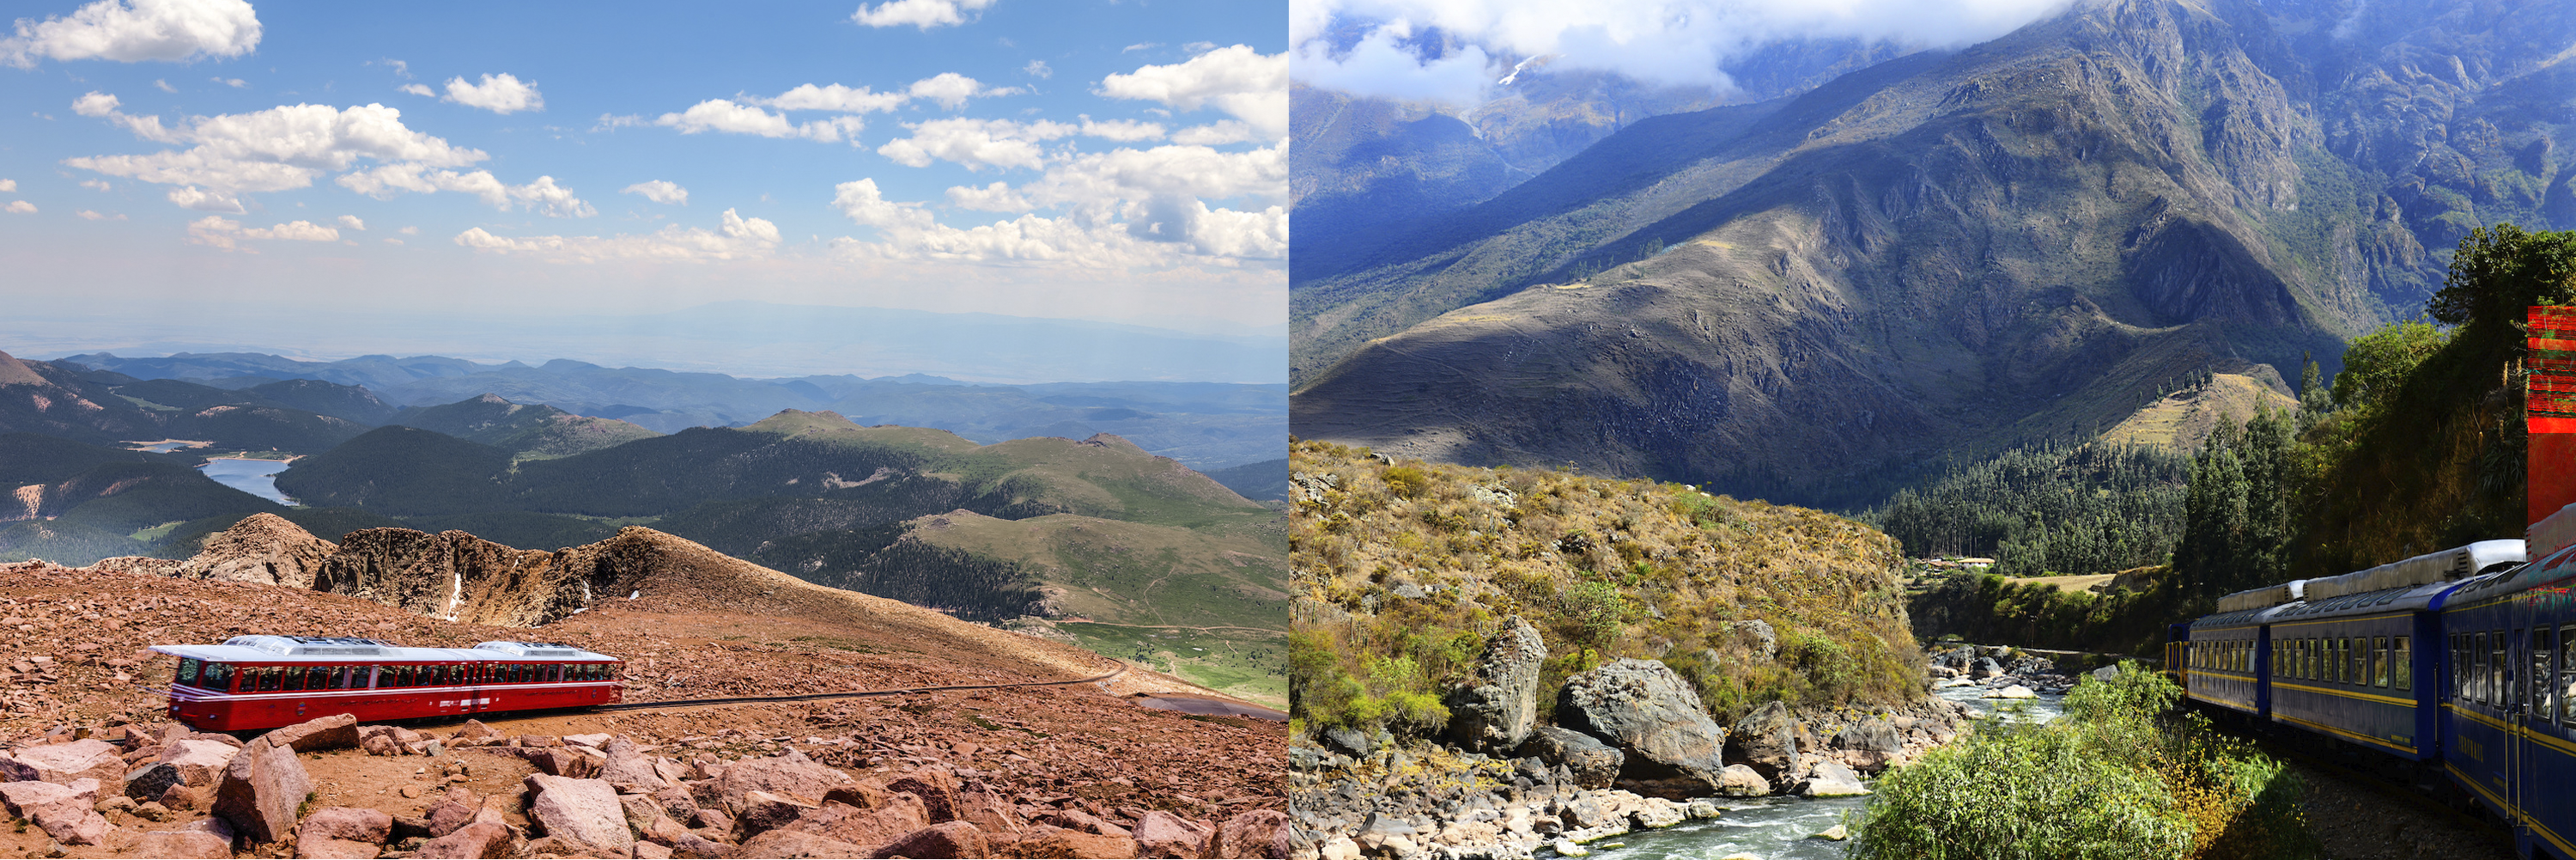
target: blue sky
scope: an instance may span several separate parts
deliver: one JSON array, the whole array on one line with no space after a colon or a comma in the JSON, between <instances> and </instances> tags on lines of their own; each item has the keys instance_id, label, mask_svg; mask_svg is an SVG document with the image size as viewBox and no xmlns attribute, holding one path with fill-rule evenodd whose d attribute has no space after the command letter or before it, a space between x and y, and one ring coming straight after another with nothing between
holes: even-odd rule
<instances>
[{"instance_id":1,"label":"blue sky","mask_svg":"<svg viewBox=\"0 0 2576 860\"><path fill-rule=\"evenodd\" d=\"M438 319L446 331L482 315L657 314L728 300L1080 318L1235 335L1285 330L1287 4L994 0L725 4L343 4L185 0L18 3L0 49L0 266L7 266L0 349L30 356L96 349L257 347L329 358L406 341L405 320ZM460 343L448 353L533 360L555 357L542 344Z\"/></svg>"}]
</instances>

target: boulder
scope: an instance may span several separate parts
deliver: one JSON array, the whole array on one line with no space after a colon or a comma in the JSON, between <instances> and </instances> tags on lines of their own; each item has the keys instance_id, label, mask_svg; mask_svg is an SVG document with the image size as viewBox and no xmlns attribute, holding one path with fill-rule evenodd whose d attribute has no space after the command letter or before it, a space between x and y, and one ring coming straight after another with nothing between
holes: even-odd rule
<instances>
[{"instance_id":1,"label":"boulder","mask_svg":"<svg viewBox=\"0 0 2576 860\"><path fill-rule=\"evenodd\" d=\"M1078 832L1042 824L1031 828L1007 851L1007 856L1021 857L1076 858L1108 858L1115 860L1139 857L1138 844L1131 838Z\"/></svg>"},{"instance_id":2,"label":"boulder","mask_svg":"<svg viewBox=\"0 0 2576 860\"><path fill-rule=\"evenodd\" d=\"M0 766L14 772L11 779L34 780L66 785L83 778L97 780L99 787L111 794L120 794L128 768L115 745L93 738L12 750L8 757L16 762L17 767Z\"/></svg>"},{"instance_id":3,"label":"boulder","mask_svg":"<svg viewBox=\"0 0 2576 860\"><path fill-rule=\"evenodd\" d=\"M1608 788L1618 779L1625 756L1621 752L1584 733L1559 727L1543 726L1534 729L1515 752L1520 756L1534 756L1550 766L1562 765L1573 777L1576 784L1587 789Z\"/></svg>"},{"instance_id":4,"label":"boulder","mask_svg":"<svg viewBox=\"0 0 2576 860\"><path fill-rule=\"evenodd\" d=\"M1716 794L1729 797L1759 797L1772 793L1773 787L1769 779L1751 767L1741 764L1729 764L1722 772Z\"/></svg>"},{"instance_id":5,"label":"boulder","mask_svg":"<svg viewBox=\"0 0 2576 860\"><path fill-rule=\"evenodd\" d=\"M242 748L206 739L186 738L165 746L159 758L159 763L174 768L176 782L193 787L205 787L215 785Z\"/></svg>"},{"instance_id":6,"label":"boulder","mask_svg":"<svg viewBox=\"0 0 2576 860\"><path fill-rule=\"evenodd\" d=\"M791 825L780 829L810 833L870 849L889 843L905 835L929 826L925 810L918 798L906 793L891 795L883 807L863 810L836 802L826 804L803 815Z\"/></svg>"},{"instance_id":7,"label":"boulder","mask_svg":"<svg viewBox=\"0 0 2576 860\"><path fill-rule=\"evenodd\" d=\"M1777 787L1792 785L1800 773L1799 725L1784 703L1774 701L1757 708L1735 724L1727 748L1729 758L1749 765Z\"/></svg>"},{"instance_id":8,"label":"boulder","mask_svg":"<svg viewBox=\"0 0 2576 860\"><path fill-rule=\"evenodd\" d=\"M652 760L644 754L641 746L623 736L607 741L604 750L606 757L599 774L601 780L623 787L632 787L635 793L648 793L662 789L666 784L656 771Z\"/></svg>"},{"instance_id":9,"label":"boulder","mask_svg":"<svg viewBox=\"0 0 2576 860\"><path fill-rule=\"evenodd\" d=\"M744 760L730 764L715 780L717 793L727 810L739 814L743 802L752 791L764 791L793 798L809 804L819 803L828 790L856 782L848 774L813 761L799 752L792 751L780 756Z\"/></svg>"},{"instance_id":10,"label":"boulder","mask_svg":"<svg viewBox=\"0 0 2576 860\"><path fill-rule=\"evenodd\" d=\"M227 860L233 856L230 840L203 831L155 831L142 834L133 852L133 856L159 858L223 858Z\"/></svg>"},{"instance_id":11,"label":"boulder","mask_svg":"<svg viewBox=\"0 0 2576 860\"><path fill-rule=\"evenodd\" d=\"M1864 773L1875 773L1882 770L1904 750L1904 739L1895 726L1874 716L1866 716L1833 735L1830 742L1832 747L1843 751L1845 760Z\"/></svg>"},{"instance_id":12,"label":"boulder","mask_svg":"<svg viewBox=\"0 0 2576 860\"><path fill-rule=\"evenodd\" d=\"M1799 790L1800 795L1812 798L1857 796L1871 793L1862 783L1858 774L1840 763L1828 761L1818 765Z\"/></svg>"},{"instance_id":13,"label":"boulder","mask_svg":"<svg viewBox=\"0 0 2576 860\"><path fill-rule=\"evenodd\" d=\"M1220 824L1212 831L1199 856L1209 858L1286 858L1289 819L1284 812L1264 809L1241 813Z\"/></svg>"},{"instance_id":14,"label":"boulder","mask_svg":"<svg viewBox=\"0 0 2576 860\"><path fill-rule=\"evenodd\" d=\"M963 817L960 786L953 770L944 764L931 764L917 769L887 783L885 789L892 792L910 792L919 797L930 821L935 823L959 820Z\"/></svg>"},{"instance_id":15,"label":"boulder","mask_svg":"<svg viewBox=\"0 0 2576 860\"><path fill-rule=\"evenodd\" d=\"M1210 832L1209 828L1160 810L1146 812L1132 830L1132 836L1138 843L1140 856L1150 858L1198 858Z\"/></svg>"},{"instance_id":16,"label":"boulder","mask_svg":"<svg viewBox=\"0 0 2576 860\"><path fill-rule=\"evenodd\" d=\"M753 790L746 795L738 811L736 822L742 834L746 837L793 824L806 814L819 809L818 805L766 791Z\"/></svg>"},{"instance_id":17,"label":"boulder","mask_svg":"<svg viewBox=\"0 0 2576 860\"><path fill-rule=\"evenodd\" d=\"M1355 758L1365 758L1377 745L1368 733L1346 727L1327 728L1322 734L1322 739L1329 750Z\"/></svg>"},{"instance_id":18,"label":"boulder","mask_svg":"<svg viewBox=\"0 0 2576 860\"><path fill-rule=\"evenodd\" d=\"M871 851L867 856L877 858L981 858L994 856L990 850L985 835L972 823L964 821L948 821L913 831Z\"/></svg>"},{"instance_id":19,"label":"boulder","mask_svg":"<svg viewBox=\"0 0 2576 860\"><path fill-rule=\"evenodd\" d=\"M392 815L376 809L345 807L326 807L309 812L296 829L298 842L320 838L353 841L381 845L391 838L393 826Z\"/></svg>"},{"instance_id":20,"label":"boulder","mask_svg":"<svg viewBox=\"0 0 2576 860\"><path fill-rule=\"evenodd\" d=\"M1729 624L1728 628L1746 648L1754 653L1760 661L1775 660L1778 651L1776 630L1767 622L1758 619Z\"/></svg>"},{"instance_id":21,"label":"boulder","mask_svg":"<svg viewBox=\"0 0 2576 860\"><path fill-rule=\"evenodd\" d=\"M423 860L472 860L478 858L505 856L515 836L506 825L489 821L478 821L426 842L414 851L411 856Z\"/></svg>"},{"instance_id":22,"label":"boulder","mask_svg":"<svg viewBox=\"0 0 2576 860\"><path fill-rule=\"evenodd\" d=\"M253 742L290 748L299 753L306 753L337 749L356 748L360 742L354 715L344 713L320 718L271 730Z\"/></svg>"},{"instance_id":23,"label":"boulder","mask_svg":"<svg viewBox=\"0 0 2576 860\"><path fill-rule=\"evenodd\" d=\"M614 787L605 781L532 774L524 780L533 794L526 815L549 835L596 848L630 853L635 842Z\"/></svg>"},{"instance_id":24,"label":"boulder","mask_svg":"<svg viewBox=\"0 0 2576 860\"><path fill-rule=\"evenodd\" d=\"M292 748L259 744L247 747L231 761L215 792L213 814L225 819L255 842L279 842L287 838L297 821L297 812L315 786Z\"/></svg>"},{"instance_id":25,"label":"boulder","mask_svg":"<svg viewBox=\"0 0 2576 860\"><path fill-rule=\"evenodd\" d=\"M382 854L382 845L360 841L325 838L309 838L299 837L296 844L296 857L301 860L374 860Z\"/></svg>"},{"instance_id":26,"label":"boulder","mask_svg":"<svg viewBox=\"0 0 2576 860\"><path fill-rule=\"evenodd\" d=\"M2038 694L2026 686L2018 684L2012 684L1995 690L1991 690L1983 694L1980 698L1995 699L2036 699Z\"/></svg>"},{"instance_id":27,"label":"boulder","mask_svg":"<svg viewBox=\"0 0 2576 860\"><path fill-rule=\"evenodd\" d=\"M0 803L12 813L35 824L55 840L67 845L95 845L103 842L113 826L97 812L99 784L95 779L83 778L63 784L46 781L21 781L0 783Z\"/></svg>"},{"instance_id":28,"label":"boulder","mask_svg":"<svg viewBox=\"0 0 2576 860\"><path fill-rule=\"evenodd\" d=\"M440 801L430 806L423 815L430 837L443 837L473 822L484 801L473 792L460 786L451 788Z\"/></svg>"},{"instance_id":29,"label":"boulder","mask_svg":"<svg viewBox=\"0 0 2576 860\"><path fill-rule=\"evenodd\" d=\"M1547 658L1547 648L1537 629L1516 615L1490 643L1472 681L1450 692L1447 703L1452 715L1448 727L1450 737L1461 745L1477 751L1494 752L1515 748L1528 736L1536 721L1541 663Z\"/></svg>"},{"instance_id":30,"label":"boulder","mask_svg":"<svg viewBox=\"0 0 2576 860\"><path fill-rule=\"evenodd\" d=\"M1591 734L1624 751L1622 778L1663 784L1654 789L1703 796L1714 790L1724 766L1722 752L1728 735L1707 714L1690 686L1660 661L1625 658L1571 677L1559 695L1558 720L1564 727Z\"/></svg>"},{"instance_id":31,"label":"boulder","mask_svg":"<svg viewBox=\"0 0 2576 860\"><path fill-rule=\"evenodd\" d=\"M738 850L738 856L765 858L853 858L870 856L869 848L813 833L791 830L771 830L745 841Z\"/></svg>"}]
</instances>

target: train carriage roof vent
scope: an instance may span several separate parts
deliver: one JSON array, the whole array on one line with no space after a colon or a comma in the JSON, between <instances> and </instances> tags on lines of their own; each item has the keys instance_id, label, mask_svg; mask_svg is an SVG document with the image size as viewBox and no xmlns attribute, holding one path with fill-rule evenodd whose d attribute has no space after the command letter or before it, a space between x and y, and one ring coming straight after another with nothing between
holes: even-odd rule
<instances>
[{"instance_id":1,"label":"train carriage roof vent","mask_svg":"<svg viewBox=\"0 0 2576 860\"><path fill-rule=\"evenodd\" d=\"M582 654L581 648L566 644L507 641L490 641L476 644L475 649L498 651L524 657L576 657Z\"/></svg>"},{"instance_id":2,"label":"train carriage roof vent","mask_svg":"<svg viewBox=\"0 0 2576 860\"><path fill-rule=\"evenodd\" d=\"M235 636L223 643L228 646L245 647L281 656L385 656L391 654L393 646L381 640L352 637L328 637L261 635Z\"/></svg>"},{"instance_id":3,"label":"train carriage roof vent","mask_svg":"<svg viewBox=\"0 0 2576 860\"><path fill-rule=\"evenodd\" d=\"M2425 554L2356 572L2333 577L2307 580L2304 590L2308 599L2313 600L2461 579L2527 561L2524 540L2490 540Z\"/></svg>"}]
</instances>

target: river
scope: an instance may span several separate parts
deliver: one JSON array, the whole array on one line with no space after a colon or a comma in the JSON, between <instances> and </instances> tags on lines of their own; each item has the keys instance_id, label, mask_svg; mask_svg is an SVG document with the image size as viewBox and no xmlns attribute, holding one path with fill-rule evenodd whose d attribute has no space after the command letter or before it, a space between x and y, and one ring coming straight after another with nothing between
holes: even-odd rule
<instances>
[{"instance_id":1,"label":"river","mask_svg":"<svg viewBox=\"0 0 2576 860\"><path fill-rule=\"evenodd\" d=\"M1841 860L1848 855L1850 843L1814 838L1819 834L1859 814L1868 797L1822 799L1772 798L1735 802L1717 819L1691 822L1663 830L1637 832L1586 845L1594 857L1609 860L1715 860L1744 852L1766 860ZM2028 700L1981 699L1982 689L1964 687L1939 690L1936 695L1966 703L2001 721L2045 723L2062 715L2061 696L2047 695Z\"/></svg>"},{"instance_id":2,"label":"river","mask_svg":"<svg viewBox=\"0 0 2576 860\"><path fill-rule=\"evenodd\" d=\"M210 460L199 469L208 477L220 483L278 503L291 506L298 504L280 492L274 485L275 475L288 468L289 462L280 460L238 459L225 458Z\"/></svg>"}]
</instances>

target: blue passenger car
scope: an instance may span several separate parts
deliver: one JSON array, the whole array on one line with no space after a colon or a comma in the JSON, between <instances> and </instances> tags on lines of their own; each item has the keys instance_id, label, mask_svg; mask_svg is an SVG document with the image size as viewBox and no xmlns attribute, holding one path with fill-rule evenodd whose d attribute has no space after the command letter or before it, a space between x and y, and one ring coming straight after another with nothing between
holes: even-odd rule
<instances>
[{"instance_id":1,"label":"blue passenger car","mask_svg":"<svg viewBox=\"0 0 2576 860\"><path fill-rule=\"evenodd\" d=\"M2565 699L2576 686L2576 608L2569 604L2569 586L2576 581L2576 546L2515 570L2462 585L2436 604L2451 673L2440 725L2445 770L2499 816L2513 824L2520 854L2576 858L2576 715Z\"/></svg>"}]
</instances>

